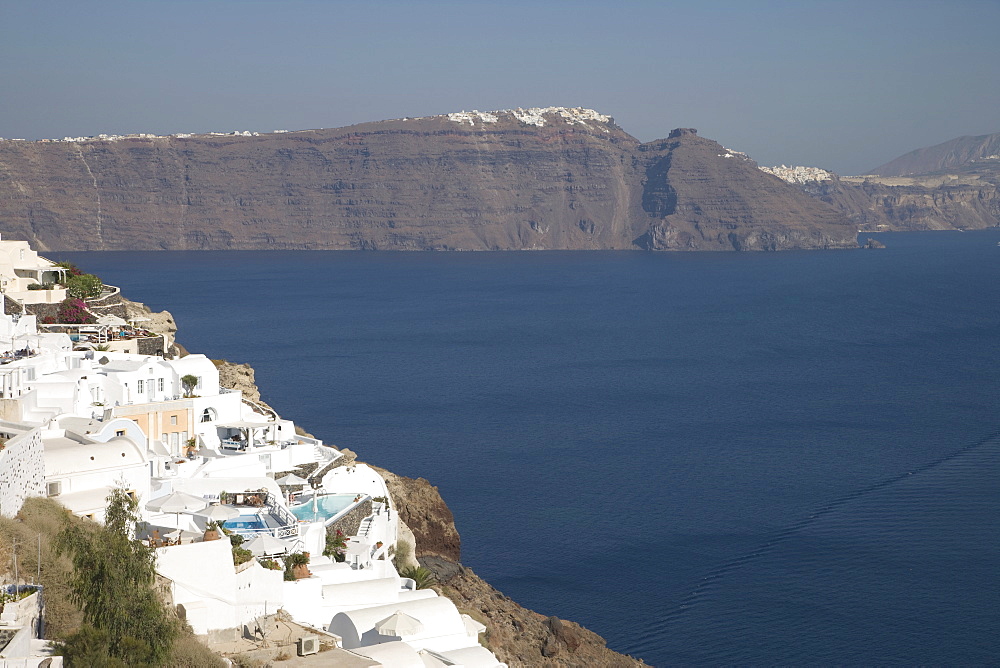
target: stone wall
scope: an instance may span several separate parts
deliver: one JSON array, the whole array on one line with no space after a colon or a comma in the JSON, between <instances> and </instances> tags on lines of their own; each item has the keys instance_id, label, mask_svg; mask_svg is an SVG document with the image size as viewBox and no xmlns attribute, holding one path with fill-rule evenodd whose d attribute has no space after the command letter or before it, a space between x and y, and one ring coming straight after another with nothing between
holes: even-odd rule
<instances>
[{"instance_id":1,"label":"stone wall","mask_svg":"<svg viewBox=\"0 0 1000 668\"><path fill-rule=\"evenodd\" d=\"M369 499L360 504L338 520L327 527L327 534L335 534L336 530L340 530L346 538L356 535L363 520L367 517L372 514L372 501Z\"/></svg>"},{"instance_id":2,"label":"stone wall","mask_svg":"<svg viewBox=\"0 0 1000 668\"><path fill-rule=\"evenodd\" d=\"M137 347L139 355L152 355L150 356L162 355L165 353L163 336L156 336L152 337L145 337L137 339Z\"/></svg>"}]
</instances>

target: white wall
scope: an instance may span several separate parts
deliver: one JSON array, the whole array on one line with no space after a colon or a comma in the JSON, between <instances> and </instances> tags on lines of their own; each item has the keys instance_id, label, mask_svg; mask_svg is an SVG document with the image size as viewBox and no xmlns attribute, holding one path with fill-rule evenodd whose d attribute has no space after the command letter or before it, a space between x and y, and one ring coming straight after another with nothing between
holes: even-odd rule
<instances>
[{"instance_id":1,"label":"white wall","mask_svg":"<svg viewBox=\"0 0 1000 668\"><path fill-rule=\"evenodd\" d=\"M4 423L0 423L0 432L6 432L12 435L0 452L0 515L12 517L19 511L25 498L32 496L44 496L45 491L44 483L45 479L44 452L39 428L20 433L5 430Z\"/></svg>"},{"instance_id":2,"label":"white wall","mask_svg":"<svg viewBox=\"0 0 1000 668\"><path fill-rule=\"evenodd\" d=\"M180 545L157 549L156 571L173 582L173 603L185 606L188 621L196 634L205 634L212 631L253 625L256 618L265 614L272 614L283 605L283 572L265 569L255 562L238 573L233 564L230 543L226 539Z\"/></svg>"}]
</instances>

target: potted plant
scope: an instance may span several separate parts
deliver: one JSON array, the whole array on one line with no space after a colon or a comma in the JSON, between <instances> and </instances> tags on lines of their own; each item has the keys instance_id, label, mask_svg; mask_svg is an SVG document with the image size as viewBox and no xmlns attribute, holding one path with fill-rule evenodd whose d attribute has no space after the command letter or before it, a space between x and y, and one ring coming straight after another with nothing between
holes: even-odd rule
<instances>
[{"instance_id":1,"label":"potted plant","mask_svg":"<svg viewBox=\"0 0 1000 668\"><path fill-rule=\"evenodd\" d=\"M285 558L286 574L290 572L292 577L287 579L297 580L312 577L308 568L309 558L308 553L300 553L296 552L290 554Z\"/></svg>"},{"instance_id":2,"label":"potted plant","mask_svg":"<svg viewBox=\"0 0 1000 668\"><path fill-rule=\"evenodd\" d=\"M206 526L206 530L203 536L203 541L212 541L220 539L219 527L219 523L215 521L209 521Z\"/></svg>"}]
</instances>

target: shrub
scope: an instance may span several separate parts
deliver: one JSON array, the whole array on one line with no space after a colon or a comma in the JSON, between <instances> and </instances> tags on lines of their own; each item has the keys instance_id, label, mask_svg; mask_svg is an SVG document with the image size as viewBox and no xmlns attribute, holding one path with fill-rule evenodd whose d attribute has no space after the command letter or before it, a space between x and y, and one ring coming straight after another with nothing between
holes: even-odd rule
<instances>
[{"instance_id":1,"label":"shrub","mask_svg":"<svg viewBox=\"0 0 1000 668\"><path fill-rule=\"evenodd\" d=\"M66 280L67 293L71 297L82 299L97 297L101 295L103 288L103 283L100 278L92 274L81 274L72 276Z\"/></svg>"},{"instance_id":2,"label":"shrub","mask_svg":"<svg viewBox=\"0 0 1000 668\"><path fill-rule=\"evenodd\" d=\"M240 547L234 546L232 549L233 559L234 565L240 565L248 562L253 558L253 554L250 550Z\"/></svg>"},{"instance_id":3,"label":"shrub","mask_svg":"<svg viewBox=\"0 0 1000 668\"><path fill-rule=\"evenodd\" d=\"M405 569L399 572L401 577L412 579L416 583L417 589L425 589L437 584L437 578L431 571L424 567L414 567Z\"/></svg>"},{"instance_id":4,"label":"shrub","mask_svg":"<svg viewBox=\"0 0 1000 668\"><path fill-rule=\"evenodd\" d=\"M58 321L63 323L74 324L89 324L95 322L94 316L88 311L85 303L81 299L72 297L66 299L60 303L58 310Z\"/></svg>"},{"instance_id":5,"label":"shrub","mask_svg":"<svg viewBox=\"0 0 1000 668\"><path fill-rule=\"evenodd\" d=\"M333 559L337 562L344 562L346 558L346 536L338 529L333 533L327 533L326 540L326 544L322 555Z\"/></svg>"},{"instance_id":6,"label":"shrub","mask_svg":"<svg viewBox=\"0 0 1000 668\"><path fill-rule=\"evenodd\" d=\"M56 263L55 265L63 268L67 270L67 274L71 277L81 275L83 272L74 264L70 262L65 261Z\"/></svg>"}]
</instances>

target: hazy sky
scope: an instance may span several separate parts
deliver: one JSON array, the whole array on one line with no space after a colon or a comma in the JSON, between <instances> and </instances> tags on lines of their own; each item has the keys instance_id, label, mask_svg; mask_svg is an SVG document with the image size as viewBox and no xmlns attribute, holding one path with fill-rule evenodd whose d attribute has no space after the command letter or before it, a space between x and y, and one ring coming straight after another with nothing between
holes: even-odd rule
<instances>
[{"instance_id":1,"label":"hazy sky","mask_svg":"<svg viewBox=\"0 0 1000 668\"><path fill-rule=\"evenodd\" d=\"M304 129L464 110L538 106L587 106L612 115L624 129L643 141L664 137L673 127L696 127L702 135L749 154L760 163L820 166L845 174L859 173L908 151L960 136L1000 132L1000 0L945 1L641 2L596 0L363 2L247 0L91 1L0 0L0 137L33 139L106 133Z\"/></svg>"}]
</instances>

